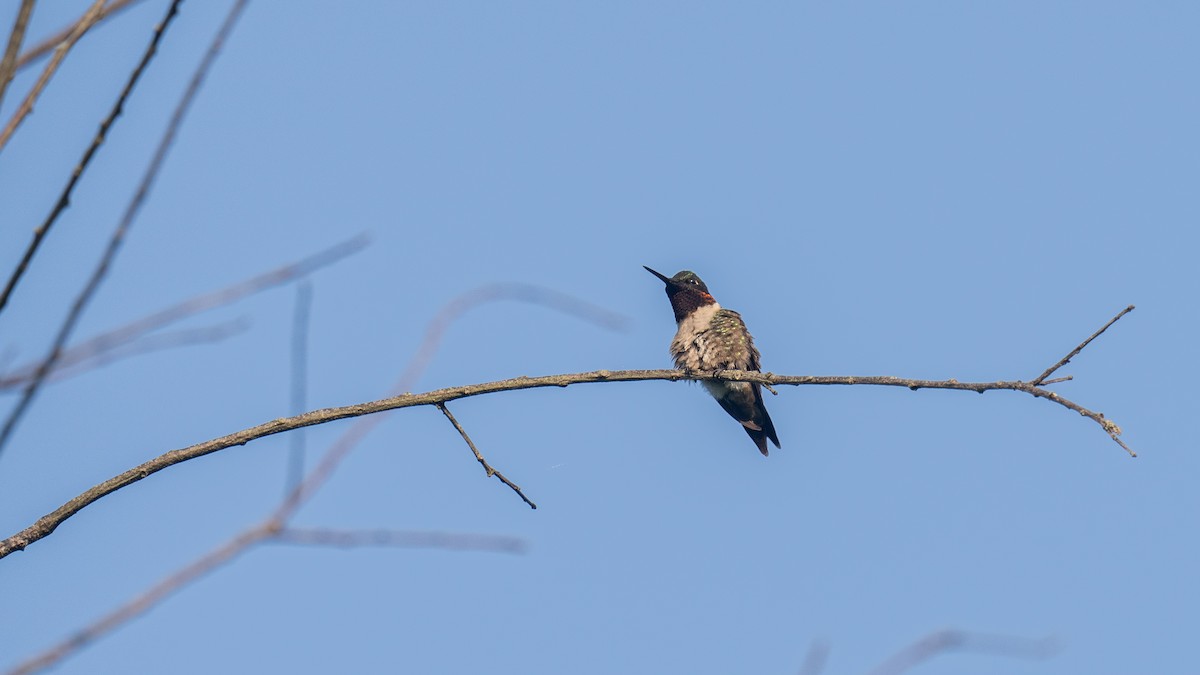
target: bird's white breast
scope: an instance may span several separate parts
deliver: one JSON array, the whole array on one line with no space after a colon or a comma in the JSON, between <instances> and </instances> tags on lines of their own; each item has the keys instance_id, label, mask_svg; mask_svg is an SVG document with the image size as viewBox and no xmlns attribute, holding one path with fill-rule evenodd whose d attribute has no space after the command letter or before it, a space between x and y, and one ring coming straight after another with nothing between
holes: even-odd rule
<instances>
[{"instance_id":1,"label":"bird's white breast","mask_svg":"<svg viewBox=\"0 0 1200 675\"><path fill-rule=\"evenodd\" d=\"M706 305L697 309L678 323L678 329L671 345L671 352L676 362L676 367L694 370L703 370L699 357L701 353L706 351L704 343L711 324L716 314L720 309L720 305L714 302L710 305Z\"/></svg>"}]
</instances>

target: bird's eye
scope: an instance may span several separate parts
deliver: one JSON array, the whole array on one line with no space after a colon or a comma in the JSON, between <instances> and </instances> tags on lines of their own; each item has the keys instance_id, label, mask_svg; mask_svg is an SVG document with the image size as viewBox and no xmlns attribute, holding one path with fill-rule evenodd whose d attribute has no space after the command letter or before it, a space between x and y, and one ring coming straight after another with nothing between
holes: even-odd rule
<instances>
[{"instance_id":1,"label":"bird's eye","mask_svg":"<svg viewBox=\"0 0 1200 675\"><path fill-rule=\"evenodd\" d=\"M696 279L689 279L688 282L689 284L696 285L698 283Z\"/></svg>"}]
</instances>

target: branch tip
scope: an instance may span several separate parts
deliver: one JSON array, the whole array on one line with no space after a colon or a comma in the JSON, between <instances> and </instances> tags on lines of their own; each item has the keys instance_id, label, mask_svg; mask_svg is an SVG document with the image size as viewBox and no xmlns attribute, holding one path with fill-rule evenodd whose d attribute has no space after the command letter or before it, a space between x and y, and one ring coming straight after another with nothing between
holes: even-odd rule
<instances>
[{"instance_id":1,"label":"branch tip","mask_svg":"<svg viewBox=\"0 0 1200 675\"><path fill-rule=\"evenodd\" d=\"M1036 378L1030 382L1030 386L1037 387L1043 385L1048 377L1060 368L1069 363L1071 359L1078 355L1088 344L1098 337L1125 315L1135 309L1135 306L1131 304L1121 311L1097 331L1081 343L1058 362L1049 368Z\"/></svg>"}]
</instances>

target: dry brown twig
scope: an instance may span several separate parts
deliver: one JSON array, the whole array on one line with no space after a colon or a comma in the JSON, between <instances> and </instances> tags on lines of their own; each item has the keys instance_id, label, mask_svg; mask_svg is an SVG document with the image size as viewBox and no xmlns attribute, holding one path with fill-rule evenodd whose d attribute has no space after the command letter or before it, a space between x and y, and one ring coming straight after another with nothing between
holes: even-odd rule
<instances>
[{"instance_id":1,"label":"dry brown twig","mask_svg":"<svg viewBox=\"0 0 1200 675\"><path fill-rule=\"evenodd\" d=\"M22 44L31 14L36 0L22 0L17 16L3 55L0 59L0 105L2 105L5 92L17 69L17 57Z\"/></svg>"},{"instance_id":2,"label":"dry brown twig","mask_svg":"<svg viewBox=\"0 0 1200 675\"><path fill-rule=\"evenodd\" d=\"M19 71L54 49L57 45L67 38L70 34L79 24L77 20L54 34L40 41L21 54L16 61L15 69ZM141 0L114 0L107 3L103 8L93 27L114 16L122 10Z\"/></svg>"},{"instance_id":3,"label":"dry brown twig","mask_svg":"<svg viewBox=\"0 0 1200 675\"><path fill-rule=\"evenodd\" d=\"M515 492L527 504L533 509L537 508L536 504L530 500L518 486L490 465L479 451L474 443L462 426L443 403L437 403L436 406L451 423L465 441L477 460L483 467L488 477L495 477Z\"/></svg>"}]
</instances>

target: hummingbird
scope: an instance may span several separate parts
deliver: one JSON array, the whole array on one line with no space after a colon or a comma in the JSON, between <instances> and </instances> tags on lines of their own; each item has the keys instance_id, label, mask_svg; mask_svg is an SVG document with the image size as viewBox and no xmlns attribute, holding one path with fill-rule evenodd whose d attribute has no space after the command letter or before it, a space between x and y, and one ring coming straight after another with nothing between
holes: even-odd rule
<instances>
[{"instance_id":1,"label":"hummingbird","mask_svg":"<svg viewBox=\"0 0 1200 675\"><path fill-rule=\"evenodd\" d=\"M643 267L664 282L678 328L670 347L676 368L685 371L708 371L729 369L752 371L760 371L760 354L742 318L737 312L722 308L709 292L705 283L692 271L684 270L669 278L647 266ZM768 455L767 439L771 440L777 448L781 447L772 421L764 405L761 385L757 383L704 380L703 385L729 415L739 422L764 456Z\"/></svg>"}]
</instances>

